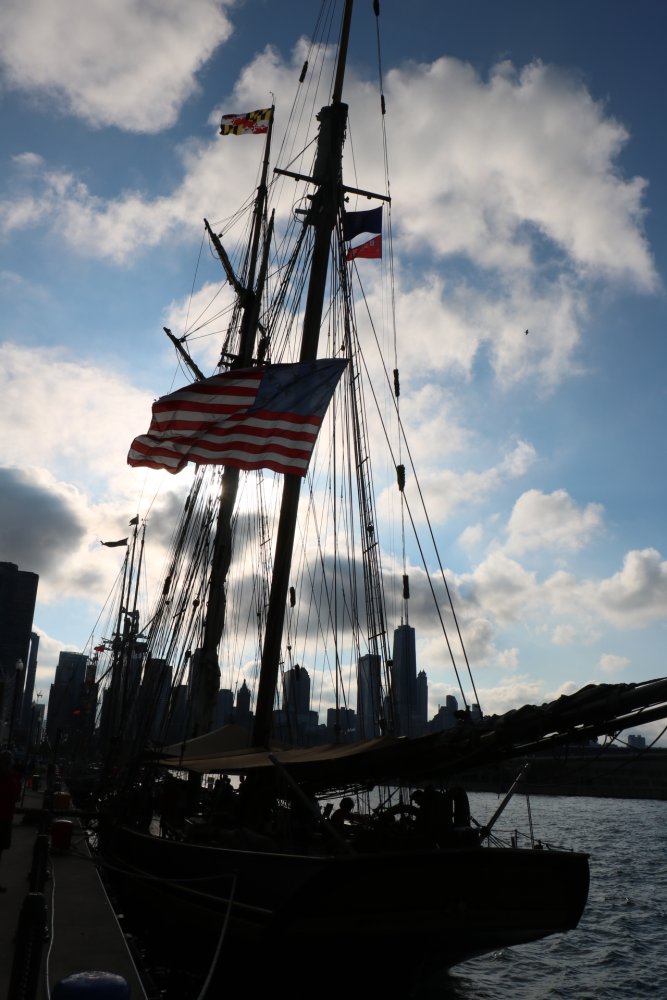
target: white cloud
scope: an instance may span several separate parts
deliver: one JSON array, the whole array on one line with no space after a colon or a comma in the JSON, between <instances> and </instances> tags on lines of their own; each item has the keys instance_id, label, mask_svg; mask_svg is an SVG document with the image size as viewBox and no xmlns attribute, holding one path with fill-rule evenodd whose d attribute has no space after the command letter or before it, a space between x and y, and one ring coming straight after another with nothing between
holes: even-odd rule
<instances>
[{"instance_id":1,"label":"white cloud","mask_svg":"<svg viewBox=\"0 0 667 1000\"><path fill-rule=\"evenodd\" d=\"M68 597L102 604L117 571L117 562L103 557L109 553L99 545L101 540L112 540L129 534L128 521L139 509L143 514L163 474L129 469L126 463L127 448L138 428L145 429L150 419L151 399L111 371L69 359L64 351L44 348L34 351L7 343L3 345L4 364L0 376L0 548L4 558L40 574L39 605L56 603ZM151 505L151 518L156 528L155 571L160 571L160 556L169 540L160 524L174 494L168 491ZM187 485L183 479L172 487L180 493Z\"/></svg>"},{"instance_id":2,"label":"white cloud","mask_svg":"<svg viewBox=\"0 0 667 1000\"><path fill-rule=\"evenodd\" d=\"M20 169L27 171L31 171L37 168L41 168L44 163L44 159L41 155L31 152L23 152L12 157L12 162Z\"/></svg>"},{"instance_id":3,"label":"white cloud","mask_svg":"<svg viewBox=\"0 0 667 1000\"><path fill-rule=\"evenodd\" d=\"M506 678L493 687L478 687L477 691L482 709L485 715L499 715L526 704L541 704L544 700L544 690L541 682L533 679L526 675L519 675Z\"/></svg>"},{"instance_id":4,"label":"white cloud","mask_svg":"<svg viewBox=\"0 0 667 1000\"><path fill-rule=\"evenodd\" d=\"M599 668L603 673L613 675L621 672L630 664L630 660L626 657L613 654L606 653L601 655L599 662Z\"/></svg>"},{"instance_id":5,"label":"white cloud","mask_svg":"<svg viewBox=\"0 0 667 1000\"><path fill-rule=\"evenodd\" d=\"M622 569L606 580L601 581L598 586L587 581L581 585L581 595L608 621L618 627L639 628L658 620L667 620L667 563L655 548L629 551L624 558Z\"/></svg>"},{"instance_id":6,"label":"white cloud","mask_svg":"<svg viewBox=\"0 0 667 1000\"><path fill-rule=\"evenodd\" d=\"M481 79L471 67L451 58L442 58L429 65L412 63L387 75L388 104L397 122L410 121L411 142L395 142L391 158L400 171L402 202L409 206L399 224L415 248L427 242L441 255L461 253L486 267L505 272L537 267L539 240L546 239L566 254L571 265L588 273L628 280L647 290L656 287L657 276L642 229L642 199L646 184L640 177L625 181L614 163L629 137L624 127L606 115L603 105L594 101L582 84L537 61L518 71L507 62L493 68L488 80ZM438 141L433 140L433 122L437 119Z\"/></svg>"},{"instance_id":7,"label":"white cloud","mask_svg":"<svg viewBox=\"0 0 667 1000\"><path fill-rule=\"evenodd\" d=\"M498 665L503 669L515 670L518 668L519 656L519 649L516 647L512 647L498 652L496 656Z\"/></svg>"},{"instance_id":8,"label":"white cloud","mask_svg":"<svg viewBox=\"0 0 667 1000\"><path fill-rule=\"evenodd\" d=\"M44 348L31 350L6 342L3 346L3 363L0 373L0 440L3 463L8 466L29 464L49 468L56 477L70 478L84 491L93 476L108 482L109 470L125 470L127 449L132 439L150 420L150 396L139 391L119 376L101 367L70 358L65 350Z\"/></svg>"},{"instance_id":9,"label":"white cloud","mask_svg":"<svg viewBox=\"0 0 667 1000\"><path fill-rule=\"evenodd\" d=\"M540 598L553 613L590 626L594 623L605 623L617 629L640 629L667 619L667 563L656 549L631 550L624 556L622 569L607 578L578 580L574 574L560 571L545 580L541 588Z\"/></svg>"},{"instance_id":10,"label":"white cloud","mask_svg":"<svg viewBox=\"0 0 667 1000\"><path fill-rule=\"evenodd\" d=\"M524 475L536 457L534 449L528 442L518 441L497 464L479 472L471 470L460 472L440 467L444 450L432 444L442 438L424 433L422 429L418 429L414 437L422 442L421 449L427 449L431 470L420 474L420 485L430 517L436 523L444 522L455 510L481 503L503 484ZM414 504L413 515L415 521L422 520L421 508ZM411 497L410 478L408 474L407 496Z\"/></svg>"},{"instance_id":11,"label":"white cloud","mask_svg":"<svg viewBox=\"0 0 667 1000\"><path fill-rule=\"evenodd\" d=\"M578 635L577 631L572 625L566 624L561 624L555 627L552 634L552 641L554 645L561 646L571 645L577 641Z\"/></svg>"},{"instance_id":12,"label":"white cloud","mask_svg":"<svg viewBox=\"0 0 667 1000\"><path fill-rule=\"evenodd\" d=\"M503 548L508 554L521 555L529 551L539 549L550 549L557 552L562 550L576 552L585 546L602 529L603 509L601 504L591 503L579 508L566 491L561 489L547 495L536 489L532 489L521 495L514 505L508 524L507 540Z\"/></svg>"},{"instance_id":13,"label":"white cloud","mask_svg":"<svg viewBox=\"0 0 667 1000\"><path fill-rule=\"evenodd\" d=\"M515 621L538 596L539 588L536 574L526 569L517 562L500 551L495 551L476 567L473 573L462 577L460 583L461 588L477 607L489 613L501 624L508 624Z\"/></svg>"},{"instance_id":14,"label":"white cloud","mask_svg":"<svg viewBox=\"0 0 667 1000\"><path fill-rule=\"evenodd\" d=\"M191 0L187 5L177 0L88 0L83 4L76 0L6 0L0 8L0 61L8 85L40 96L62 112L80 117L93 126L112 126L135 132L157 132L174 124L183 103L197 90L196 75L218 46L231 35L231 26L225 12L230 0Z\"/></svg>"},{"instance_id":15,"label":"white cloud","mask_svg":"<svg viewBox=\"0 0 667 1000\"><path fill-rule=\"evenodd\" d=\"M482 524L478 523L466 527L459 537L459 544L466 549L474 549L482 544L484 536L484 529Z\"/></svg>"},{"instance_id":16,"label":"white cloud","mask_svg":"<svg viewBox=\"0 0 667 1000\"><path fill-rule=\"evenodd\" d=\"M472 608L485 612L501 628L520 622L524 628L534 628L538 631L550 630L554 645L571 645L576 642L586 645L599 641L603 623L618 629L639 629L667 619L667 563L655 549L628 552L624 558L622 569L608 578L596 579L578 579L575 574L559 571L542 580L533 572L501 550L494 551L475 567L472 573L462 575L456 583L470 614Z\"/></svg>"},{"instance_id":17,"label":"white cloud","mask_svg":"<svg viewBox=\"0 0 667 1000\"><path fill-rule=\"evenodd\" d=\"M575 370L581 325L587 315L588 278L594 277L654 290L659 283L642 228L644 180L623 178L616 161L629 135L580 84L537 62L519 72L506 63L494 68L487 81L456 59L442 58L431 64L410 64L387 74L390 157L395 208L392 223L396 252L411 254L396 295L399 323L415 349L403 362L405 378L419 378L420 358L427 353L432 372L447 372L469 378L482 350L487 353L497 378L504 384L535 377L548 387ZM229 203L230 191L251 194L257 167L257 146L249 142L227 144L212 135L210 143L190 142L174 152L181 159L182 179L169 193L154 197L141 190L126 190L106 200L78 176L42 163L32 152L19 156L23 186L0 204L0 227L5 234L49 221L59 236L82 254L128 264L143 248L193 237L202 217L215 215L215 206ZM199 17L193 18L172 0L146 12L135 0L116 4L95 0L84 39L75 44L77 54L98 43L97 22L133 37L144 16L157 19L158 29L179 38L179 71L191 84L197 68L229 31L222 3L199 0ZM305 43L300 42L287 61L269 46L243 70L229 99L240 106L265 100L266 93L292 93L294 69L304 61ZM345 90L353 109L350 131L356 170L366 187L381 189L373 132L375 92L350 69ZM4 16L18 44L13 46L17 80L29 49L26 13L41 10L44 0L10 3ZM440 256L463 255L472 265L465 280L437 277L419 250ZM57 38L71 0L49 8L37 36ZM141 118L155 103L150 80L132 88L133 113ZM296 195L294 185L279 182L285 195L279 214L283 219ZM97 95L95 67L87 100L92 105ZM300 147L301 138L280 156L288 162ZM160 90L167 108L176 100L168 87ZM396 123L411 120L411 142ZM123 86L106 88L123 104ZM280 116L273 148L282 147ZM292 168L309 170L309 163L296 160ZM172 58L166 59L170 82L174 71ZM150 50L160 50L152 35ZM440 114L445 98L449 114ZM83 69L79 88L86 90Z\"/></svg>"}]
</instances>

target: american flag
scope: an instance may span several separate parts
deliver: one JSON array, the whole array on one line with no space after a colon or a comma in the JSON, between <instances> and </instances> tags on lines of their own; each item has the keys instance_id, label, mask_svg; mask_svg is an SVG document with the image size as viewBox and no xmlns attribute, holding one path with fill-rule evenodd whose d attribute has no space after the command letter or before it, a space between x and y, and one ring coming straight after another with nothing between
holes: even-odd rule
<instances>
[{"instance_id":1,"label":"american flag","mask_svg":"<svg viewBox=\"0 0 667 1000\"><path fill-rule=\"evenodd\" d=\"M152 406L152 420L147 434L135 438L128 454L128 465L178 472L190 461L196 464L222 464L244 469L268 468L278 472L305 475L323 417L347 361L338 359L319 359L313 361L228 371L189 385L157 400Z\"/></svg>"}]
</instances>

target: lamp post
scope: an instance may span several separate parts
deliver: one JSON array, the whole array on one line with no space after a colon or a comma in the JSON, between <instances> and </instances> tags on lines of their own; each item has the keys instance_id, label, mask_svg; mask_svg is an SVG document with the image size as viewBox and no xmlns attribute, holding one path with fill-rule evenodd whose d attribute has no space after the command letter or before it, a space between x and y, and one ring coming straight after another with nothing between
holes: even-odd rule
<instances>
[{"instance_id":1,"label":"lamp post","mask_svg":"<svg viewBox=\"0 0 667 1000\"><path fill-rule=\"evenodd\" d=\"M11 746L15 721L17 710L17 704L20 702L22 694L22 676L24 668L24 664L22 660L18 659L15 664L14 685L12 704L8 737L8 746Z\"/></svg>"}]
</instances>

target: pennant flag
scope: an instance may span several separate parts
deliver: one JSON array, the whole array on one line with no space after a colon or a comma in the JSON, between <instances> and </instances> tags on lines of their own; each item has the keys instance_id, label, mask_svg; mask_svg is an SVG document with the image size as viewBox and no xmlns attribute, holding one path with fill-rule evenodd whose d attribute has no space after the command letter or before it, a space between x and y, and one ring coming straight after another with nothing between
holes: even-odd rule
<instances>
[{"instance_id":1,"label":"pennant flag","mask_svg":"<svg viewBox=\"0 0 667 1000\"><path fill-rule=\"evenodd\" d=\"M196 464L220 464L245 469L268 468L278 472L305 475L324 414L347 361L338 359L320 359L313 361L228 371L197 382L159 399L153 404L151 424L147 434L137 437L132 443L127 460L130 466L162 469L176 474L190 461Z\"/></svg>"},{"instance_id":2,"label":"pennant flag","mask_svg":"<svg viewBox=\"0 0 667 1000\"><path fill-rule=\"evenodd\" d=\"M128 542L128 537L120 540L107 542L101 541L101 544L105 546L110 547L126 546Z\"/></svg>"},{"instance_id":3,"label":"pennant flag","mask_svg":"<svg viewBox=\"0 0 667 1000\"><path fill-rule=\"evenodd\" d=\"M378 234L382 233L382 206L375 209L365 211L353 212L345 212L343 215L343 236L345 241L349 241L361 233Z\"/></svg>"},{"instance_id":4,"label":"pennant flag","mask_svg":"<svg viewBox=\"0 0 667 1000\"><path fill-rule=\"evenodd\" d=\"M370 240L356 247L348 249L346 257L347 262L356 258L377 259L382 257L382 236L375 236Z\"/></svg>"},{"instance_id":5,"label":"pennant flag","mask_svg":"<svg viewBox=\"0 0 667 1000\"><path fill-rule=\"evenodd\" d=\"M94 652L100 652L105 651L105 645L102 644L94 647Z\"/></svg>"},{"instance_id":6,"label":"pennant flag","mask_svg":"<svg viewBox=\"0 0 667 1000\"><path fill-rule=\"evenodd\" d=\"M132 526L138 525L139 519L138 515L131 520L130 519L129 525Z\"/></svg>"},{"instance_id":7,"label":"pennant flag","mask_svg":"<svg viewBox=\"0 0 667 1000\"><path fill-rule=\"evenodd\" d=\"M220 135L260 134L267 133L271 118L272 108L256 110L248 113L240 114L228 114L221 117Z\"/></svg>"}]
</instances>

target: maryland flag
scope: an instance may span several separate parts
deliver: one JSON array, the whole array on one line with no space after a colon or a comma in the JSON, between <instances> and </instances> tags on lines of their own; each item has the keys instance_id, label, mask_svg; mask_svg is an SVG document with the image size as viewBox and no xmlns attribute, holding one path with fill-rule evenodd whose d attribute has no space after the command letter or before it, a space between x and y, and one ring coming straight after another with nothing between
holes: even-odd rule
<instances>
[{"instance_id":1,"label":"maryland flag","mask_svg":"<svg viewBox=\"0 0 667 1000\"><path fill-rule=\"evenodd\" d=\"M248 113L223 115L221 120L220 135L226 135L233 134L237 135L246 134L260 134L267 133L272 114L272 108L254 110Z\"/></svg>"}]
</instances>

